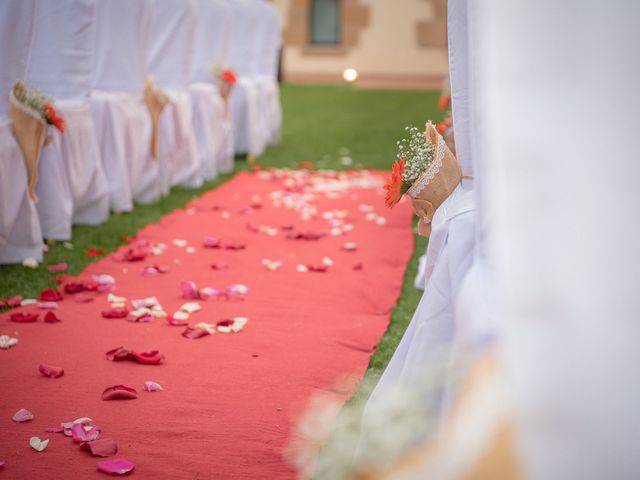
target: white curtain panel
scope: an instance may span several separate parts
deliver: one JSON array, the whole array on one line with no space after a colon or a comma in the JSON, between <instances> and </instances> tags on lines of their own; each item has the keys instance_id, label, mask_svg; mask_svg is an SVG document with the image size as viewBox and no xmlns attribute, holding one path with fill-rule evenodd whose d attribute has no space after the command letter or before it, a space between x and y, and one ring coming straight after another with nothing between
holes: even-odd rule
<instances>
[{"instance_id":1,"label":"white curtain panel","mask_svg":"<svg viewBox=\"0 0 640 480\"><path fill-rule=\"evenodd\" d=\"M97 26L94 59L92 107L104 171L109 185L111 210L128 211L132 209L134 200L143 203L155 202L162 194L159 163L150 156L151 121L142 96L145 78L147 74L148 52L153 14L154 0L110 0L97 2Z\"/></svg>"},{"instance_id":2,"label":"white curtain panel","mask_svg":"<svg viewBox=\"0 0 640 480\"><path fill-rule=\"evenodd\" d=\"M634 1L485 0L474 4L474 46L479 77L478 98L483 130L479 143L482 161L482 206L486 207L490 256L496 260L498 297L505 307L500 326L508 382L515 406L519 451L526 479L566 479L639 478L640 366L640 296L638 292L640 253L639 189L640 165L637 142L640 106L639 3Z\"/></svg>"},{"instance_id":3,"label":"white curtain panel","mask_svg":"<svg viewBox=\"0 0 640 480\"><path fill-rule=\"evenodd\" d=\"M65 120L64 135L50 128L54 141L42 151L40 177L37 189L39 198L38 209L45 238L65 240L71 237L71 223L96 225L105 221L109 213L108 185L103 171L96 140L90 106L90 98L93 56L93 44L95 40L96 0L36 0L35 34L27 72L27 83L39 88L52 97L60 114Z\"/></svg>"},{"instance_id":4,"label":"white curtain panel","mask_svg":"<svg viewBox=\"0 0 640 480\"><path fill-rule=\"evenodd\" d=\"M215 179L219 171L226 170L229 164L233 165L233 150L230 155L224 145L233 144L230 122L225 113L225 106L217 86L213 83L212 66L227 67L227 49L229 38L229 18L231 11L226 1L220 0L195 0L196 20L193 60L191 67L191 81L190 90L193 112L193 130L195 135L201 174L205 180Z\"/></svg>"},{"instance_id":5,"label":"white curtain panel","mask_svg":"<svg viewBox=\"0 0 640 480\"><path fill-rule=\"evenodd\" d=\"M24 79L33 36L33 28L35 16L35 0L0 2L0 41L5 47L0 49L0 132L0 263L17 263L27 258L33 258L41 262L43 243L37 211L27 192L27 174L22 155L14 137L8 113L8 100L11 87L16 80Z\"/></svg>"}]
</instances>

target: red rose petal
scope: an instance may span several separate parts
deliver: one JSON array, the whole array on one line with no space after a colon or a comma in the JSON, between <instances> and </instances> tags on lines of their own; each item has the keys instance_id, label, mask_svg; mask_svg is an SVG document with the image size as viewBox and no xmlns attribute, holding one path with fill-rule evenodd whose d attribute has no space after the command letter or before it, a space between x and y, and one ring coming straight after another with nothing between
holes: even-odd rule
<instances>
[{"instance_id":1,"label":"red rose petal","mask_svg":"<svg viewBox=\"0 0 640 480\"><path fill-rule=\"evenodd\" d=\"M92 258L93 258L104 255L104 251L102 249L90 248L86 250L86 253L87 257Z\"/></svg>"},{"instance_id":2,"label":"red rose petal","mask_svg":"<svg viewBox=\"0 0 640 480\"><path fill-rule=\"evenodd\" d=\"M51 288L43 290L40 294L39 299L39 300L43 302L55 302L59 301L63 299L62 295L55 289Z\"/></svg>"},{"instance_id":3,"label":"red rose petal","mask_svg":"<svg viewBox=\"0 0 640 480\"><path fill-rule=\"evenodd\" d=\"M64 370L62 367L58 367L44 364L39 365L39 371L45 376L51 378L56 378L60 377L64 374Z\"/></svg>"},{"instance_id":4,"label":"red rose petal","mask_svg":"<svg viewBox=\"0 0 640 480\"><path fill-rule=\"evenodd\" d=\"M112 308L112 309L104 311L101 312L103 318L114 319L122 318L126 318L129 312L127 309L123 308Z\"/></svg>"},{"instance_id":5,"label":"red rose petal","mask_svg":"<svg viewBox=\"0 0 640 480\"><path fill-rule=\"evenodd\" d=\"M204 336L208 336L209 334L207 331L199 328L188 327L182 332L182 336L186 338L192 339L196 339L200 338Z\"/></svg>"},{"instance_id":6,"label":"red rose petal","mask_svg":"<svg viewBox=\"0 0 640 480\"><path fill-rule=\"evenodd\" d=\"M108 360L117 361L129 360L148 365L158 365L163 362L165 358L163 354L156 350L147 352L138 353L130 349L123 347L118 347L105 353Z\"/></svg>"},{"instance_id":7,"label":"red rose petal","mask_svg":"<svg viewBox=\"0 0 640 480\"><path fill-rule=\"evenodd\" d=\"M72 294L73 294L79 293L85 290L85 287L83 282L68 282L70 283L65 283L64 288L65 293Z\"/></svg>"},{"instance_id":8,"label":"red rose petal","mask_svg":"<svg viewBox=\"0 0 640 480\"><path fill-rule=\"evenodd\" d=\"M84 442L80 444L80 449L84 451L89 451L93 456L106 457L113 455L118 452L117 443L112 439L99 439L89 442Z\"/></svg>"},{"instance_id":9,"label":"red rose petal","mask_svg":"<svg viewBox=\"0 0 640 480\"><path fill-rule=\"evenodd\" d=\"M10 316L10 320L17 323L28 323L37 322L39 314L29 313L25 313L19 312L17 313L12 313Z\"/></svg>"},{"instance_id":10,"label":"red rose petal","mask_svg":"<svg viewBox=\"0 0 640 480\"><path fill-rule=\"evenodd\" d=\"M13 308L20 306L23 299L21 295L17 295L15 296L10 298L6 300L0 302L0 308L6 307Z\"/></svg>"},{"instance_id":11,"label":"red rose petal","mask_svg":"<svg viewBox=\"0 0 640 480\"><path fill-rule=\"evenodd\" d=\"M105 400L128 399L134 399L138 398L136 390L130 387L123 385L115 385L105 389L102 394L102 399Z\"/></svg>"},{"instance_id":12,"label":"red rose petal","mask_svg":"<svg viewBox=\"0 0 640 480\"><path fill-rule=\"evenodd\" d=\"M71 435L73 440L78 443L85 442L91 442L96 441L100 438L101 429L93 424L87 425L89 428L85 428L85 424L79 423L75 423L71 428Z\"/></svg>"},{"instance_id":13,"label":"red rose petal","mask_svg":"<svg viewBox=\"0 0 640 480\"><path fill-rule=\"evenodd\" d=\"M186 319L182 320L178 319L176 319L172 316L168 316L167 318L167 322L172 326L184 326L188 325L189 321Z\"/></svg>"},{"instance_id":14,"label":"red rose petal","mask_svg":"<svg viewBox=\"0 0 640 480\"><path fill-rule=\"evenodd\" d=\"M82 293L75 295L74 300L78 303L87 303L95 301L93 296Z\"/></svg>"},{"instance_id":15,"label":"red rose petal","mask_svg":"<svg viewBox=\"0 0 640 480\"><path fill-rule=\"evenodd\" d=\"M228 266L226 263L220 262L216 262L212 264L211 265L211 269L216 270L223 270L228 268Z\"/></svg>"},{"instance_id":16,"label":"red rose petal","mask_svg":"<svg viewBox=\"0 0 640 480\"><path fill-rule=\"evenodd\" d=\"M47 323L57 323L61 321L55 314L54 312L50 311L49 311L45 314L44 318L44 322Z\"/></svg>"}]
</instances>

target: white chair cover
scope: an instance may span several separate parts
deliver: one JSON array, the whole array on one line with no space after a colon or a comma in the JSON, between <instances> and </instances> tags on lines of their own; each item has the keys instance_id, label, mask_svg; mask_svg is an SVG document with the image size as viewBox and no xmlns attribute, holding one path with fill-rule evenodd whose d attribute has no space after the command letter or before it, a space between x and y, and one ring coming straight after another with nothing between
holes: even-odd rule
<instances>
[{"instance_id":1,"label":"white chair cover","mask_svg":"<svg viewBox=\"0 0 640 480\"><path fill-rule=\"evenodd\" d=\"M491 0L474 4L474 19L479 31L472 38L480 74L478 105L485 131L480 138L482 166L482 201L489 215L489 254L496 263L498 293L505 309L500 324L509 392L514 403L518 453L523 477L534 479L562 478L567 479L637 478L640 470L637 442L639 429L640 380L638 376L640 325L640 297L637 292L640 236L638 217L638 155L640 58L636 52L640 41L640 4L636 2L587 2L578 4L551 0L529 0L516 3ZM611 119L616 128L608 128L602 119Z\"/></svg>"},{"instance_id":2,"label":"white chair cover","mask_svg":"<svg viewBox=\"0 0 640 480\"><path fill-rule=\"evenodd\" d=\"M65 120L65 133L61 134L49 128L55 140L42 151L40 169L40 180L36 188L39 198L38 209L44 236L60 240L70 239L71 233L71 223L98 224L106 220L109 213L108 188L99 155L91 113L90 104L93 46L95 36L96 0L36 0L35 36L27 72L27 83L39 88L53 98L57 109Z\"/></svg>"},{"instance_id":3,"label":"white chair cover","mask_svg":"<svg viewBox=\"0 0 640 480\"><path fill-rule=\"evenodd\" d=\"M215 178L219 171L230 171L233 167L233 142L230 118L226 115L224 103L217 86L213 82L211 70L214 65L227 67L227 46L229 34L229 17L231 12L227 2L219 0L195 0L197 23L196 22L193 60L191 68L191 81L190 90L193 108L193 129L195 134L202 177L208 180Z\"/></svg>"},{"instance_id":4,"label":"white chair cover","mask_svg":"<svg viewBox=\"0 0 640 480\"><path fill-rule=\"evenodd\" d=\"M142 96L147 69L149 41L153 11L153 0L111 0L98 2L97 27L93 79L92 106L96 130L98 136L104 170L109 184L111 209L118 211L127 211L133 209L133 200L143 203L155 202L160 196L161 190L158 161L152 159L150 151L151 121Z\"/></svg>"},{"instance_id":5,"label":"white chair cover","mask_svg":"<svg viewBox=\"0 0 640 480\"><path fill-rule=\"evenodd\" d=\"M27 258L33 258L41 262L43 245L39 221L36 209L27 192L27 174L21 152L15 140L8 114L8 100L11 87L16 80L25 78L26 68L31 46L35 13L35 0L0 2L0 43L5 46L0 49L0 122L0 263L17 263Z\"/></svg>"},{"instance_id":6,"label":"white chair cover","mask_svg":"<svg viewBox=\"0 0 640 480\"><path fill-rule=\"evenodd\" d=\"M256 65L256 73L265 103L264 114L264 143L273 145L279 141L282 118L278 80L279 55L281 44L281 20L277 9L272 3L265 0L258 0L255 4L261 19L261 34L258 40L258 53Z\"/></svg>"},{"instance_id":7,"label":"white chair cover","mask_svg":"<svg viewBox=\"0 0 640 480\"><path fill-rule=\"evenodd\" d=\"M460 163L464 176L473 176L473 141L474 130L472 122L472 96L470 95L471 79L473 72L473 56L469 55L470 46L469 41L470 9L467 4L469 0L449 0L447 9L448 17L447 27L448 31L449 74L451 86L451 100L456 149L456 156ZM464 188L469 189L473 187L473 179L463 179L462 184Z\"/></svg>"},{"instance_id":8,"label":"white chair cover","mask_svg":"<svg viewBox=\"0 0 640 480\"><path fill-rule=\"evenodd\" d=\"M159 148L158 157L161 172L160 176L163 193L167 194L170 186L198 187L202 185L201 165L197 153L196 141L192 125L193 116L191 99L188 92L190 75L194 46L196 22L196 14L193 2L189 0L155 0L155 6L149 52L149 71L157 84L169 98L169 102L161 114L158 131Z\"/></svg>"},{"instance_id":9,"label":"white chair cover","mask_svg":"<svg viewBox=\"0 0 640 480\"><path fill-rule=\"evenodd\" d=\"M239 80L234 88L230 97L230 107L232 120L235 150L239 154L249 153L257 156L265 149L264 140L265 136L261 114L260 94L255 75L258 54L257 49L260 20L254 7L256 3L250 0L233 0L228 3L231 8L230 25L230 33L228 55L228 63L238 73Z\"/></svg>"}]
</instances>

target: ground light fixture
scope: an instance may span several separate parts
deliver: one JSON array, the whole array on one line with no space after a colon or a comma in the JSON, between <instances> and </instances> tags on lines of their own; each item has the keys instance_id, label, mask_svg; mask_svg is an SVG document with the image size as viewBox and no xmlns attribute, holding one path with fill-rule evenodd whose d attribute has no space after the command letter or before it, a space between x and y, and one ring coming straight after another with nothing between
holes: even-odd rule
<instances>
[{"instance_id":1,"label":"ground light fixture","mask_svg":"<svg viewBox=\"0 0 640 480\"><path fill-rule=\"evenodd\" d=\"M358 75L358 71L353 68L348 68L344 70L342 75L344 80L349 83L353 82L357 79Z\"/></svg>"}]
</instances>

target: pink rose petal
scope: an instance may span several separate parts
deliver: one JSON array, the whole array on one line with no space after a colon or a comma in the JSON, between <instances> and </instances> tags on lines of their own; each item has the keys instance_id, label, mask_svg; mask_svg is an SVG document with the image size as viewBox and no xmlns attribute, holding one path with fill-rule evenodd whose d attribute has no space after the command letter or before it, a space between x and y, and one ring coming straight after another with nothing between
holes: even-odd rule
<instances>
[{"instance_id":1,"label":"pink rose petal","mask_svg":"<svg viewBox=\"0 0 640 480\"><path fill-rule=\"evenodd\" d=\"M47 432L50 433L62 433L64 430L62 428L52 427L50 427L44 430Z\"/></svg>"},{"instance_id":2,"label":"pink rose petal","mask_svg":"<svg viewBox=\"0 0 640 480\"><path fill-rule=\"evenodd\" d=\"M79 448L84 451L89 451L93 456L106 457L113 455L118 452L117 443L112 439L99 439L94 441L81 443Z\"/></svg>"},{"instance_id":3,"label":"pink rose petal","mask_svg":"<svg viewBox=\"0 0 640 480\"><path fill-rule=\"evenodd\" d=\"M203 242L203 246L207 248L219 248L220 246L220 242L218 239L211 237L206 237Z\"/></svg>"},{"instance_id":4,"label":"pink rose petal","mask_svg":"<svg viewBox=\"0 0 640 480\"><path fill-rule=\"evenodd\" d=\"M190 327L188 327L182 332L182 336L186 338L192 339L196 339L200 338L204 336L210 335L210 333L203 329Z\"/></svg>"},{"instance_id":5,"label":"pink rose petal","mask_svg":"<svg viewBox=\"0 0 640 480\"><path fill-rule=\"evenodd\" d=\"M68 266L69 265L65 262L57 264L51 265L50 264L47 268L48 271L53 272L59 272L67 270Z\"/></svg>"},{"instance_id":6,"label":"pink rose petal","mask_svg":"<svg viewBox=\"0 0 640 480\"><path fill-rule=\"evenodd\" d=\"M4 468L6 464L6 462L4 461L0 461L0 469L4 469Z\"/></svg>"},{"instance_id":7,"label":"pink rose petal","mask_svg":"<svg viewBox=\"0 0 640 480\"><path fill-rule=\"evenodd\" d=\"M102 399L105 400L128 399L136 399L138 398L136 390L130 387L123 385L115 385L110 387L106 388L102 394Z\"/></svg>"},{"instance_id":8,"label":"pink rose petal","mask_svg":"<svg viewBox=\"0 0 640 480\"><path fill-rule=\"evenodd\" d=\"M39 365L39 370L45 377L56 378L60 377L64 374L64 370L62 367L58 367L44 364Z\"/></svg>"},{"instance_id":9,"label":"pink rose petal","mask_svg":"<svg viewBox=\"0 0 640 480\"><path fill-rule=\"evenodd\" d=\"M135 468L134 464L125 459L116 459L116 460L97 462L96 465L98 470L110 474L118 474L122 475L131 472Z\"/></svg>"},{"instance_id":10,"label":"pink rose petal","mask_svg":"<svg viewBox=\"0 0 640 480\"><path fill-rule=\"evenodd\" d=\"M29 421L33 419L34 415L29 411L23 408L16 412L12 418L13 421L19 423Z\"/></svg>"},{"instance_id":11,"label":"pink rose petal","mask_svg":"<svg viewBox=\"0 0 640 480\"><path fill-rule=\"evenodd\" d=\"M153 381L145 381L144 384L144 390L149 392L160 391L158 390L163 390L161 385Z\"/></svg>"},{"instance_id":12,"label":"pink rose petal","mask_svg":"<svg viewBox=\"0 0 640 480\"><path fill-rule=\"evenodd\" d=\"M196 299L200 296L198 292L196 284L191 281L182 280L180 283L181 294L183 298L190 299Z\"/></svg>"},{"instance_id":13,"label":"pink rose petal","mask_svg":"<svg viewBox=\"0 0 640 480\"><path fill-rule=\"evenodd\" d=\"M79 423L75 423L71 428L71 435L73 440L78 443L87 442L91 442L96 440L100 438L101 429L94 425L86 425Z\"/></svg>"},{"instance_id":14,"label":"pink rose petal","mask_svg":"<svg viewBox=\"0 0 640 480\"><path fill-rule=\"evenodd\" d=\"M58 308L58 303L54 301L50 301L52 302L40 302L37 304L38 308L45 310L53 310Z\"/></svg>"},{"instance_id":15,"label":"pink rose petal","mask_svg":"<svg viewBox=\"0 0 640 480\"><path fill-rule=\"evenodd\" d=\"M78 293L80 294L75 295L74 300L78 303L87 303L92 302L94 301L94 297L90 295L82 293Z\"/></svg>"}]
</instances>

